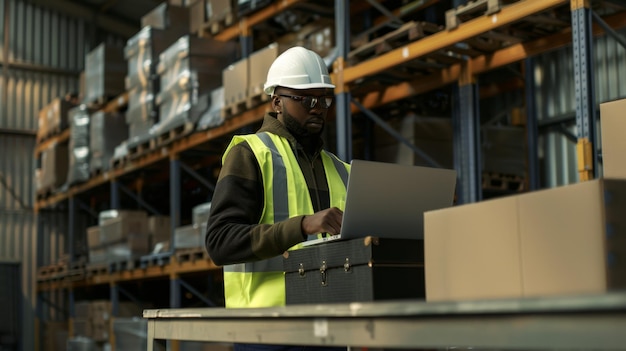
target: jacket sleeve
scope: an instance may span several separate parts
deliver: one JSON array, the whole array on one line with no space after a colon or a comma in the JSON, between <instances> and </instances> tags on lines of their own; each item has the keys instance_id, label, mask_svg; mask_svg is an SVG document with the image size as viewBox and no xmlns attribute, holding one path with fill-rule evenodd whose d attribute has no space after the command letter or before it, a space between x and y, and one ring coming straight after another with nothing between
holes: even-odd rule
<instances>
[{"instance_id":1,"label":"jacket sleeve","mask_svg":"<svg viewBox=\"0 0 626 351\"><path fill-rule=\"evenodd\" d=\"M264 193L262 176L258 164L254 155L247 143L243 142L232 147L226 156L215 189L211 203L211 208L205 238L206 249L212 259L217 265L221 265L253 261L264 259L280 255L289 248L305 239L301 227L302 216L294 217L282 222L271 224L259 224L264 206Z\"/></svg>"}]
</instances>

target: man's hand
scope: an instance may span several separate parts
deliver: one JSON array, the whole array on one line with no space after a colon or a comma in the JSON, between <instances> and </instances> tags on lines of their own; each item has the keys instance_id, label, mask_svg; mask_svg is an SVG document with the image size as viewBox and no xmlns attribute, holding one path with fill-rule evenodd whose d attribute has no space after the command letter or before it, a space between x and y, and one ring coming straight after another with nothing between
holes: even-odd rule
<instances>
[{"instance_id":1,"label":"man's hand","mask_svg":"<svg viewBox=\"0 0 626 351\"><path fill-rule=\"evenodd\" d=\"M315 213L312 215L305 216L302 222L302 230L305 235L311 235L319 233L327 233L332 235L339 234L341 229L341 224L343 215L343 211L335 207L333 207Z\"/></svg>"}]
</instances>

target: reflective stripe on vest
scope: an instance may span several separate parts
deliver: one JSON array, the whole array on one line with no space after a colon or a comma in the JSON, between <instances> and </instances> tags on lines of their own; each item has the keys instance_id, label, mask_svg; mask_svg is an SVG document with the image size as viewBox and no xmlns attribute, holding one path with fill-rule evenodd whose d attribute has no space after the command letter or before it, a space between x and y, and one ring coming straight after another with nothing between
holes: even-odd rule
<instances>
[{"instance_id":1,"label":"reflective stripe on vest","mask_svg":"<svg viewBox=\"0 0 626 351\"><path fill-rule=\"evenodd\" d=\"M287 139L268 133L260 133L251 135L235 136L226 150L224 158L232 146L244 141L249 144L259 163L265 189L273 189L264 193L265 203L260 223L271 224L294 216L314 213L307 185L295 155ZM264 307L284 305L285 293L283 271L283 256L278 256L273 258L259 261L224 266L224 276L226 307ZM321 155L328 183L331 201L331 205L344 209L349 166L330 153L323 151Z\"/></svg>"}]
</instances>

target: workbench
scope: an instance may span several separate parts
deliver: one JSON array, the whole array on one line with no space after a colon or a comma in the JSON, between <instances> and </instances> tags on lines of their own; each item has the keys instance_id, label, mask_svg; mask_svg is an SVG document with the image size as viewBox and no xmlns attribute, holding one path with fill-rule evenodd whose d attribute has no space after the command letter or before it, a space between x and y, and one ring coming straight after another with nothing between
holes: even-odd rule
<instances>
[{"instance_id":1,"label":"workbench","mask_svg":"<svg viewBox=\"0 0 626 351\"><path fill-rule=\"evenodd\" d=\"M447 302L402 301L337 304L297 305L269 308L235 309L216 308L156 309L144 310L144 318L148 319L148 351L153 351L155 339L190 341L283 344L306 345L426 349L471 348L481 349L606 350L626 350L626 291L599 295Z\"/></svg>"}]
</instances>

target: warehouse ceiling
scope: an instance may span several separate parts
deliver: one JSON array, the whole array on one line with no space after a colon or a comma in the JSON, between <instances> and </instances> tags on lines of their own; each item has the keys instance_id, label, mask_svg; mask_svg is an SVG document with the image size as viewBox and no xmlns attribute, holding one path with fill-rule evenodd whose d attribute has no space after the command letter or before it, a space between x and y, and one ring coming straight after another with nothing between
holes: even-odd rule
<instances>
[{"instance_id":1,"label":"warehouse ceiling","mask_svg":"<svg viewBox=\"0 0 626 351\"><path fill-rule=\"evenodd\" d=\"M123 37L128 38L135 34L140 28L141 17L145 15L164 1L162 0L134 0L130 1L126 0L26 0L30 3L37 6L48 8L71 17L80 18L90 21L94 21L100 29Z\"/></svg>"}]
</instances>

